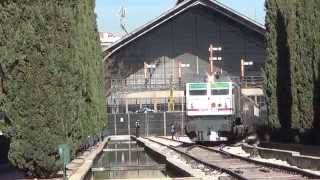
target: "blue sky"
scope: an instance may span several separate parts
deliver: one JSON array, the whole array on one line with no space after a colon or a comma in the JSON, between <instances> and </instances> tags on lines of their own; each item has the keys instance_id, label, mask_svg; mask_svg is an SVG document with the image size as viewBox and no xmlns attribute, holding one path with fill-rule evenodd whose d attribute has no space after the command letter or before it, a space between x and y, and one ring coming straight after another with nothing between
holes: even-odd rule
<instances>
[{"instance_id":1,"label":"blue sky","mask_svg":"<svg viewBox=\"0 0 320 180\"><path fill-rule=\"evenodd\" d=\"M98 30L102 32L110 32L118 34L122 31L121 30L119 24L120 19L119 16L119 11L121 6L124 5L127 11L127 16L125 21L127 25L129 31L131 31L138 27L155 18L160 15L174 6L176 0L96 0L96 12L97 16ZM218 0L218 1L239 12L264 24L265 11L264 10L264 0Z\"/></svg>"}]
</instances>

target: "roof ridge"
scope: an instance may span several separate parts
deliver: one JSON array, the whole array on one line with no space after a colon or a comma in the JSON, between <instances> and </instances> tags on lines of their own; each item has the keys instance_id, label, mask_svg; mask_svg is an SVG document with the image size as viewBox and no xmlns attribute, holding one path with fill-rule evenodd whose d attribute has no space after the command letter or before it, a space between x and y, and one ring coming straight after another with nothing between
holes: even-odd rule
<instances>
[{"instance_id":1,"label":"roof ridge","mask_svg":"<svg viewBox=\"0 0 320 180\"><path fill-rule=\"evenodd\" d=\"M151 30L155 27L163 23L181 13L193 6L200 4L209 8L211 8L233 20L237 20L234 18L240 18L239 22L255 31L259 33L265 29L264 25L244 15L216 0L182 0L181 2L163 13L157 17L149 21L143 25L137 28L117 41L115 42L104 51L105 56L104 60L120 48L135 39ZM214 8L212 5L218 6L218 8L221 8L227 12L220 11L221 9ZM250 27L250 23L255 26L257 27ZM119 45L122 41L125 44ZM242 18L245 22L240 22ZM249 25L244 23L248 23L249 21ZM138 37L134 37L135 34Z\"/></svg>"},{"instance_id":2,"label":"roof ridge","mask_svg":"<svg viewBox=\"0 0 320 180\"><path fill-rule=\"evenodd\" d=\"M150 25L158 20L159 20L175 10L180 8L181 7L182 7L188 3L190 3L192 1L199 1L197 0L184 0L184 1L177 5L160 14L159 16L149 21L143 25L136 28L128 34L122 37L122 38L115 42L104 51L108 51L108 49L110 49L115 45L118 43L119 43L129 37L142 30L143 28L148 26L149 25Z\"/></svg>"},{"instance_id":3,"label":"roof ridge","mask_svg":"<svg viewBox=\"0 0 320 180\"><path fill-rule=\"evenodd\" d=\"M251 18L248 16L240 12L235 10L235 9L228 6L224 4L217 0L199 0L202 1L210 1L230 11L241 17L246 18L244 19L248 20L257 25L263 26L264 28L264 24L263 24L252 18Z\"/></svg>"}]
</instances>

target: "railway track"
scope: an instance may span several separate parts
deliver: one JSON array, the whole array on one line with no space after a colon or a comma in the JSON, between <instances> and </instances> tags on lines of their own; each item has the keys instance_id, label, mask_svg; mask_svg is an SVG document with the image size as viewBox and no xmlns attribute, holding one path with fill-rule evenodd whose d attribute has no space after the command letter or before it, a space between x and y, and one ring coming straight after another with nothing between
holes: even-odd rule
<instances>
[{"instance_id":1,"label":"railway track","mask_svg":"<svg viewBox=\"0 0 320 180\"><path fill-rule=\"evenodd\" d=\"M284 166L267 163L263 163L252 159L234 155L228 153L224 151L218 147L207 147L190 143L182 142L179 143L179 141L160 137L149 137L148 140L161 145L169 148L177 152L183 156L191 159L212 169L218 170L231 176L232 178L244 180L255 179L260 180L265 179L284 180L303 179L316 178L320 178L320 176L302 170L297 168L292 168Z\"/></svg>"}]
</instances>

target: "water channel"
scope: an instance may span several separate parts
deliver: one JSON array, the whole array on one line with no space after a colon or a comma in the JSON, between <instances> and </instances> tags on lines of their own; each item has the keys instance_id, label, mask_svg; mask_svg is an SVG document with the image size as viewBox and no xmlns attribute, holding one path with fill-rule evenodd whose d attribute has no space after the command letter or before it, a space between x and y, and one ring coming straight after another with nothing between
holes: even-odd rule
<instances>
[{"instance_id":1,"label":"water channel","mask_svg":"<svg viewBox=\"0 0 320 180\"><path fill-rule=\"evenodd\" d=\"M120 179L161 178L166 178L181 177L186 175L180 174L173 168L166 164L165 159L153 154L146 151L143 145L140 144L133 140L129 139L124 141L109 141L103 151L96 159L90 173L87 179L93 180L112 179Z\"/></svg>"}]
</instances>

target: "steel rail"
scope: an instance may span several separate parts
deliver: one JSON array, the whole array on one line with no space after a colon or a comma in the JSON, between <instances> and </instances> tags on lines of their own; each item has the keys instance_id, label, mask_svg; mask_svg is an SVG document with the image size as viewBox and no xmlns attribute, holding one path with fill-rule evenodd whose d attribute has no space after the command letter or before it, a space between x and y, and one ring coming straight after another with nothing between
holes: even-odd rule
<instances>
[{"instance_id":1,"label":"steel rail","mask_svg":"<svg viewBox=\"0 0 320 180\"><path fill-rule=\"evenodd\" d=\"M197 162L205 165L212 168L217 170L228 174L231 175L231 176L241 180L249 180L249 179L228 169L221 167L220 166L209 163L197 158L197 157L191 155L178 149L173 146L164 144L164 143L159 142L149 138L144 138L152 142L159 144L168 148L191 159L192 159ZM170 141L170 139L165 139L168 140Z\"/></svg>"},{"instance_id":2,"label":"steel rail","mask_svg":"<svg viewBox=\"0 0 320 180\"><path fill-rule=\"evenodd\" d=\"M272 163L264 162L263 162L249 158L243 157L238 155L232 154L223 150L223 147L220 147L219 150L200 145L195 145L190 143L189 145L193 148L196 147L200 148L216 153L229 157L242 160L247 162L250 163L263 166L263 167L267 167L276 170L280 170L284 171L289 174L292 173L303 176L309 178L320 178L320 175L301 169L293 167L282 165ZM145 138L148 139L148 140L161 145L165 146L174 151L185 156L194 160L199 163L203 164L214 169L224 172L235 178L243 180L249 179L229 169L221 167L221 166L207 162L204 161L196 157L181 150L177 147L165 144L149 138ZM178 142L185 144L183 143L189 144L178 140L174 140L163 137L155 137L157 138L166 139L164 140Z\"/></svg>"},{"instance_id":3,"label":"steel rail","mask_svg":"<svg viewBox=\"0 0 320 180\"><path fill-rule=\"evenodd\" d=\"M220 147L219 150L214 149L207 147L199 145L198 146L202 148L213 152L220 153L226 156L228 156L246 161L252 163L261 165L267 167L277 169L284 170L288 172L292 172L298 174L298 175L302 175L308 178L316 179L320 179L320 175L304 170L299 168L287 166L284 165L271 163L259 161L257 160L245 157L230 153L224 150L223 151L223 147Z\"/></svg>"},{"instance_id":4,"label":"steel rail","mask_svg":"<svg viewBox=\"0 0 320 180\"><path fill-rule=\"evenodd\" d=\"M214 149L201 145L197 145L197 146L207 150L222 154L226 156L228 156L246 161L252 163L257 164L271 168L279 169L284 170L288 172L293 172L297 174L302 175L309 178L315 178L320 179L320 175L313 173L309 171L304 170L299 168L287 166L279 164L264 162L245 157L230 153L224 150L223 149L224 146L220 147L219 150ZM160 138L168 140L182 143L185 145L194 145L194 143L189 143L173 139L174 140L163 137L158 137L156 138Z\"/></svg>"}]
</instances>

